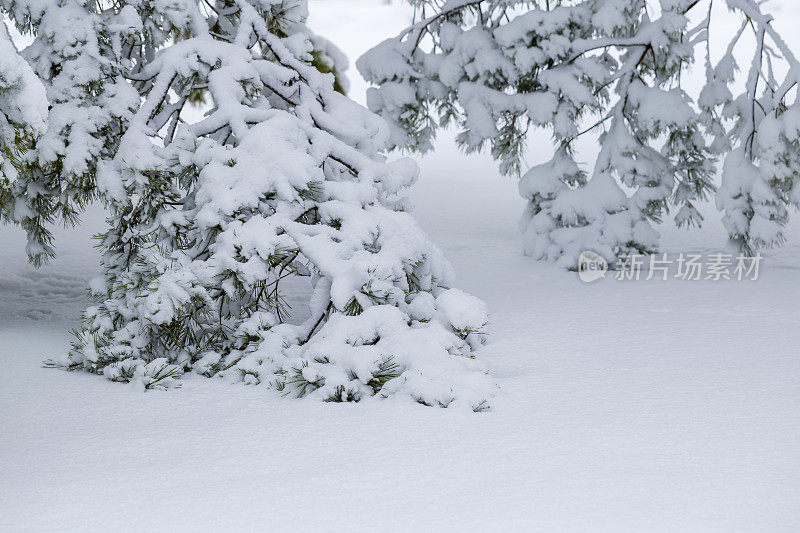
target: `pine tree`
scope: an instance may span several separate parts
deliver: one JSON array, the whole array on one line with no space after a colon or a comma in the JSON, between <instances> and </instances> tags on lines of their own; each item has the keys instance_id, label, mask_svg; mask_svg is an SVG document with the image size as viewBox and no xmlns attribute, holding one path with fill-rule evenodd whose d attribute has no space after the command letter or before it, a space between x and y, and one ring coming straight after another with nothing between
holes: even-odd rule
<instances>
[{"instance_id":1,"label":"pine tree","mask_svg":"<svg viewBox=\"0 0 800 533\"><path fill-rule=\"evenodd\" d=\"M126 77L135 83L144 101L130 119L113 158L98 163L97 184L110 209L110 228L101 238L104 274L91 285L97 305L89 309L69 356L51 364L101 374L113 381L131 382L145 388L169 387L188 371L245 383L265 383L284 393L333 401L357 401L370 397L403 397L428 405L486 408L494 386L472 353L482 341L487 317L484 303L452 287L451 267L404 210L403 190L416 179L417 167L409 160L388 161L383 154L389 138L385 122L336 91L335 77L320 70L320 41L305 27L306 2L262 2L247 0L222 0L178 3L158 21L143 18L136 28L165 27L176 37ZM198 95L208 99L210 108L198 123L186 123L182 111Z\"/></svg>"},{"instance_id":2,"label":"pine tree","mask_svg":"<svg viewBox=\"0 0 800 533\"><path fill-rule=\"evenodd\" d=\"M453 126L459 131L457 143L469 153L488 146L504 174L518 174L528 131L538 128L551 131L554 147L553 159L522 174L519 193L529 201L521 221L526 253L575 269L579 252L592 249L613 263L622 254L655 252L659 237L653 226L671 212L677 225L700 225L702 218L695 205L714 192L715 157L733 158L724 167L723 184L717 199L730 234L745 252L781 241L778 230L786 221L786 206L797 201L797 165L790 149L797 140L785 96L796 82L795 59L754 0L726 0L729 7L744 17L743 30L733 37L730 51L715 69L707 56L709 78L704 92L695 99L682 89L681 78L709 38L710 0L660 0L657 7L643 0L456 0L412 0L417 20L396 38L382 42L356 63L364 78L377 86L368 95L369 107L393 124L392 145L420 151L428 151L439 128ZM732 49L746 28L752 27L758 42L746 93L734 101L728 88L734 80ZM575 140L591 131L599 134L600 149L593 166L587 170L575 161ZM771 65L781 60L788 62L790 71L785 80L777 80ZM704 20L693 27L689 16L709 10ZM775 43L774 48L763 44L767 37ZM735 119L729 128L724 118Z\"/></svg>"}]
</instances>

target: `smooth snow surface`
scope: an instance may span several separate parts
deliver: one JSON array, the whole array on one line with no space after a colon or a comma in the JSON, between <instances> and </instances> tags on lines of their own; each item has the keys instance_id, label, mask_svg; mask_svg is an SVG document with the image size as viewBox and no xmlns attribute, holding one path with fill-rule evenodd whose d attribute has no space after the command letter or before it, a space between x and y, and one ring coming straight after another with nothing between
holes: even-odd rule
<instances>
[{"instance_id":1,"label":"smooth snow surface","mask_svg":"<svg viewBox=\"0 0 800 533\"><path fill-rule=\"evenodd\" d=\"M42 360L64 351L84 305L83 287L96 270L97 258L88 235L102 228L103 213L96 209L87 214L82 229L57 233L58 260L38 272L25 263L23 234L14 228L0 228L0 490L0 531L693 531L792 532L800 525L800 332L800 224L796 219L787 232L788 245L766 254L758 282L645 281L580 283L577 275L523 256L516 224L522 205L513 180L497 177L496 166L486 158L457 155L449 139L440 140L437 152L421 161L422 176L412 193L418 221L454 264L459 287L487 301L491 312L490 343L478 352L503 387L492 412L476 414L388 403L338 405L299 400L276 400L263 388L231 385L200 378L185 381L181 390L144 392L94 376L43 369ZM313 26L354 58L367 47L406 24L406 8L372 0L312 2ZM720 251L725 243L719 213L705 206L706 228L690 232L661 227L663 249L670 253ZM362 99L364 84L351 71L352 95ZM793 6L782 15L800 17Z\"/></svg>"}]
</instances>

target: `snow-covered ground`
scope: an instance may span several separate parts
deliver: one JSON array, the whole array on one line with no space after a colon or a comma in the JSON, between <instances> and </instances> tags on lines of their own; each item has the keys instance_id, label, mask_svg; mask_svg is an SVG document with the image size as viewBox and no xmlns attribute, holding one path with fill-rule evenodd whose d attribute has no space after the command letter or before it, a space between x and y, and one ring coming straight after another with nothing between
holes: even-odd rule
<instances>
[{"instance_id":1,"label":"snow-covered ground","mask_svg":"<svg viewBox=\"0 0 800 533\"><path fill-rule=\"evenodd\" d=\"M503 388L492 412L477 414L389 404L343 405L274 398L260 387L233 386L198 378L173 391L144 393L86 374L72 374L41 368L42 360L64 350L85 302L83 287L98 267L89 234L102 228L102 212L91 210L80 229L58 233L59 260L38 272L24 262L24 237L14 228L0 228L0 514L0 531L397 530L452 531L796 531L800 522L800 329L800 223L794 222L785 248L765 254L758 281L619 281L609 278L587 285L576 276L521 256L516 224L523 203L512 180L500 178L488 158L460 156L445 138L436 153L422 160L422 179L412 192L418 220L454 264L460 287L486 300L491 309L490 343L480 352ZM353 57L406 22L407 11L399 5L385 6L377 0L316 0L313 25ZM707 227L690 233L665 227L662 247L669 253L720 251L725 237L717 213L707 205ZM800 12L785 0L783 14L800 22ZM360 99L365 87L352 71L354 96ZM343 5L352 16L341 18Z\"/></svg>"}]
</instances>

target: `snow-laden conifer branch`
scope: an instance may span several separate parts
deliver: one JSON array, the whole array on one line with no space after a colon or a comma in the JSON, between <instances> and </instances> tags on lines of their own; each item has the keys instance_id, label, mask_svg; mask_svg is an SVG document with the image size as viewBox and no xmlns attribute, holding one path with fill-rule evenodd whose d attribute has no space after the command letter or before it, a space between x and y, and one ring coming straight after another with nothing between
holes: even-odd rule
<instances>
[{"instance_id":1,"label":"snow-laden conifer branch","mask_svg":"<svg viewBox=\"0 0 800 533\"><path fill-rule=\"evenodd\" d=\"M16 187L16 183L27 170L25 159L29 150L33 147L36 137L42 135L46 127L48 116L48 106L44 87L27 62L19 55L8 34L4 25L0 25L0 217L11 217L13 198L12 190Z\"/></svg>"},{"instance_id":2,"label":"snow-laden conifer branch","mask_svg":"<svg viewBox=\"0 0 800 533\"><path fill-rule=\"evenodd\" d=\"M120 78L120 69L116 59L130 47L126 43L133 31L130 7L116 11L96 11L94 7L70 0L59 2L16 1L0 1L0 11L22 32L31 32L35 39L21 53L45 88L49 110L45 130L30 141L17 181L13 183L4 211L6 218L21 225L28 233L28 253L35 265L41 264L54 254L50 224L59 221L73 223L84 206L96 196L95 179L98 161L112 152L138 98L134 90Z\"/></svg>"},{"instance_id":3,"label":"snow-laden conifer branch","mask_svg":"<svg viewBox=\"0 0 800 533\"><path fill-rule=\"evenodd\" d=\"M357 62L363 76L378 87L368 93L369 107L390 121L394 146L428 151L439 127L454 126L459 132L457 141L467 152L489 148L504 173L521 174L521 160L529 130L547 128L554 137L554 159L523 174L519 192L530 201L521 222L527 253L574 269L579 251L594 250L612 262L625 253L655 251L659 238L652 225L671 212L678 225L698 225L703 221L695 205L714 193L714 158L721 156L743 159L723 166L723 181L716 198L732 239L746 252L781 242L786 206L797 203L793 194L796 170L786 147L797 141L791 126L792 112L783 100L796 88L797 62L756 1L728 0L727 7L747 17L741 31L730 37L730 48L715 68L707 54L708 81L701 95L691 96L681 88L681 76L695 60L696 48L708 45L712 0L663 0L651 11L643 0L490 1L411 2L423 16L399 36L381 43ZM758 45L749 70L746 94L735 103L726 92L734 79L733 47L750 27ZM583 134L600 131L600 150L589 174L573 160L574 141ZM767 156L773 163L764 164L766 145L758 142L765 135L784 148ZM780 61L788 72L780 83L772 81ZM700 23L689 26L689 12L705 13ZM780 133L773 128L771 115L782 125Z\"/></svg>"},{"instance_id":4,"label":"snow-laden conifer branch","mask_svg":"<svg viewBox=\"0 0 800 533\"><path fill-rule=\"evenodd\" d=\"M800 116L796 89L800 70L797 58L771 24L772 17L763 12L757 3L747 0L729 0L727 6L742 13L745 19L742 28L716 66L707 66L707 83L699 101L715 136L713 146L724 158L721 186L717 194L717 206L724 212L723 221L732 241L742 250L752 254L758 249L780 245L786 240L782 231L789 217L788 208L800 205L800 159L796 156L800 141L797 121ZM734 59L734 47L747 27L751 29L755 42L743 93L735 98L730 91L737 65ZM733 126L727 130L719 125L721 119L733 120ZM776 77L776 64L785 72L780 79ZM793 102L786 101L794 89Z\"/></svg>"}]
</instances>

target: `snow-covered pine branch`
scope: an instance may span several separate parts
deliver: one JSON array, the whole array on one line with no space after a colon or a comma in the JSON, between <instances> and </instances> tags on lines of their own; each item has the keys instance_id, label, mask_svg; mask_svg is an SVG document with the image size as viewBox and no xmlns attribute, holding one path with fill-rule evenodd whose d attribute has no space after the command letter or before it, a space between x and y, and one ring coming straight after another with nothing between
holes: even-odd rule
<instances>
[{"instance_id":1,"label":"snow-covered pine branch","mask_svg":"<svg viewBox=\"0 0 800 533\"><path fill-rule=\"evenodd\" d=\"M734 71L731 52L715 67L709 66L709 83L697 98L684 92L680 79L708 38L711 0L661 0L656 8L643 0L412 0L418 19L397 37L381 43L356 62L361 74L376 87L368 95L369 107L391 122L393 145L421 151L429 150L439 127L454 126L459 132L457 141L467 152L489 147L504 174L518 174L528 131L537 128L550 130L554 140L553 159L522 174L519 193L529 201L521 221L526 253L575 269L579 252L592 249L613 263L622 254L655 251L659 237L652 225L671 211L678 225L698 225L703 221L695 205L713 192L714 156L728 156L717 201L731 236L746 251L778 243L788 204L795 203L797 166L788 149L797 139L786 99L795 82L795 59L754 0L726 0L729 8L745 15L757 38L771 40L774 47L759 46L750 73L747 93L736 99L729 98ZM600 133L600 150L592 167L584 168L574 160L575 140L588 132ZM789 73L785 80L774 80L772 62L787 61ZM691 27L689 14L709 12L703 23Z\"/></svg>"},{"instance_id":2,"label":"snow-covered pine branch","mask_svg":"<svg viewBox=\"0 0 800 533\"><path fill-rule=\"evenodd\" d=\"M27 147L20 175L13 185L5 216L24 227L28 235L27 253L33 262L38 266L55 254L49 224L59 221L73 223L82 209L95 195L96 162L111 155L124 128L124 123L138 103L138 93L120 77L121 42L133 29L125 16L135 13L130 6L117 13L112 10L101 11L93 4L71 0L44 2L29 0L0 0L0 12L11 20L20 32L34 34L33 42L21 52L45 88L49 112L46 126Z\"/></svg>"},{"instance_id":3,"label":"snow-covered pine branch","mask_svg":"<svg viewBox=\"0 0 800 533\"><path fill-rule=\"evenodd\" d=\"M306 2L227 0L201 4L185 0L160 13L180 38L158 50L151 59L128 74L145 99L128 123L114 158L98 164L97 185L111 210L111 227L102 238L104 275L91 284L98 305L86 311L85 324L69 356L55 365L103 374L110 380L132 382L147 388L167 386L188 371L238 382L267 384L285 393L331 401L357 401L371 396L407 398L428 405L485 409L495 386L471 353L482 342L487 316L484 303L452 287L452 268L404 209L403 190L417 178L417 166L409 160L388 161L384 155L389 135L384 121L334 90L334 77L315 68L314 38L305 26ZM196 91L206 91L212 105L202 120L189 125L181 115ZM285 299L306 280L308 315L292 313ZM134 26L145 29L163 22L145 17Z\"/></svg>"},{"instance_id":4,"label":"snow-covered pine branch","mask_svg":"<svg viewBox=\"0 0 800 533\"><path fill-rule=\"evenodd\" d=\"M751 0L726 0L729 7L742 13L744 22L721 59L714 66L707 58L707 83L698 101L715 136L714 148L724 157L721 185L716 197L717 206L723 213L723 221L731 239L738 248L751 254L759 249L781 245L785 240L783 229L789 217L788 208L800 206L800 102L797 89L800 75L800 62L771 24L772 17L762 12L759 5ZM734 59L733 50L744 30L752 30L756 45L748 67L743 70L747 75L743 92L733 97L731 89L738 67ZM733 127L727 130L720 126L722 119L733 120Z\"/></svg>"},{"instance_id":5,"label":"snow-covered pine branch","mask_svg":"<svg viewBox=\"0 0 800 533\"><path fill-rule=\"evenodd\" d=\"M128 119L139 103L140 93L149 90L147 83L129 83L144 66L164 44L180 37L181 10L152 1L114 4L100 2L87 4L79 1L47 2L0 0L0 14L8 18L22 34L33 34L33 43L21 52L46 88L50 119L43 131L26 140L18 139L16 149L25 151L26 158L18 160L16 185L4 188L3 219L22 225L28 236L27 252L32 262L39 267L56 254L50 226L56 223L74 224L89 201L98 197L95 181L98 161L112 157ZM320 70L335 75L335 89L345 93L348 80L341 74L347 67L347 59L326 39L312 34L314 48L312 64ZM190 96L190 101L201 102L204 91L199 88ZM297 9L294 2L286 1L287 10Z\"/></svg>"},{"instance_id":6,"label":"snow-covered pine branch","mask_svg":"<svg viewBox=\"0 0 800 533\"><path fill-rule=\"evenodd\" d=\"M20 175L26 171L25 157L34 144L36 138L44 133L47 121L48 105L43 85L25 60L19 55L10 38L4 25L0 24L0 218L10 218L13 202L13 190Z\"/></svg>"}]
</instances>

